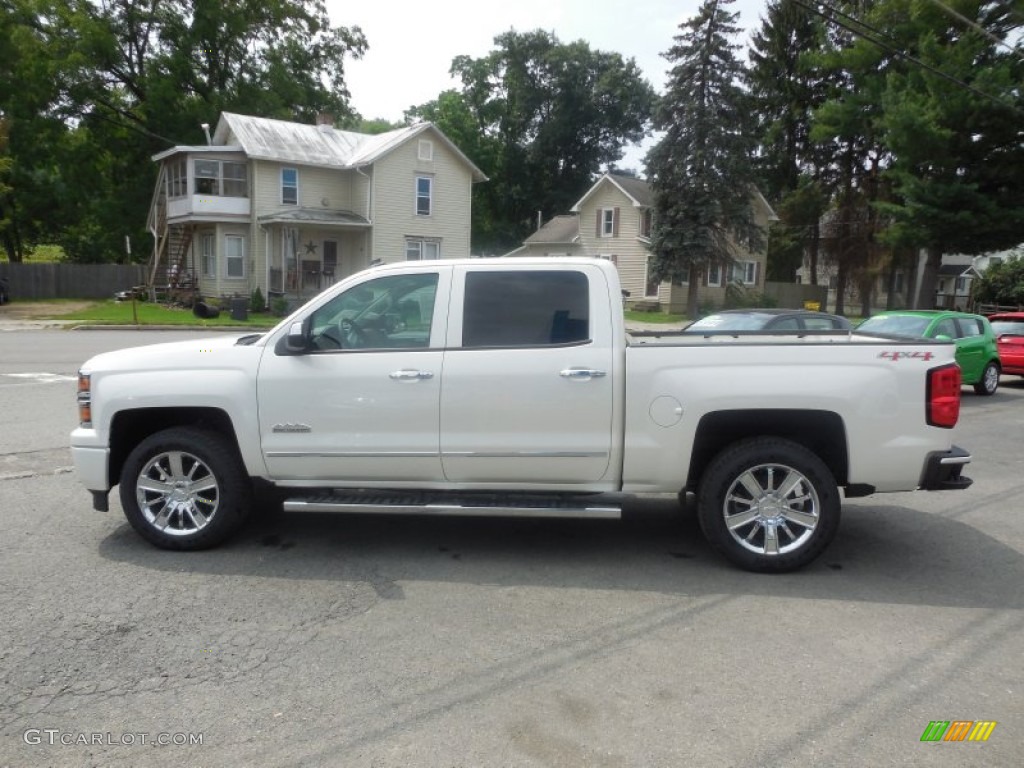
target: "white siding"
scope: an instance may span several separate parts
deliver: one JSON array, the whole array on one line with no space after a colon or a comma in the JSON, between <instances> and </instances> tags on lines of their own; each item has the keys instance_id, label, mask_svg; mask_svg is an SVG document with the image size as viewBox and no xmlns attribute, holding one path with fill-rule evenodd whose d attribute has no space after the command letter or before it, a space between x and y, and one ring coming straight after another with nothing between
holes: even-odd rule
<instances>
[{"instance_id":1,"label":"white siding","mask_svg":"<svg viewBox=\"0 0 1024 768\"><path fill-rule=\"evenodd\" d=\"M606 179L597 190L587 198L579 213L580 240L582 253L595 256L615 256L623 290L629 291L631 301L645 299L646 277L646 264L649 252L645 243L639 239L640 225L640 209L636 208L630 198ZM601 210L618 208L618 234L611 237L599 237L597 227L597 212Z\"/></svg>"},{"instance_id":2,"label":"white siding","mask_svg":"<svg viewBox=\"0 0 1024 768\"><path fill-rule=\"evenodd\" d=\"M435 136L428 130L397 148L375 163L373 178L373 221L374 225L372 258L388 262L405 260L405 238L422 238L441 241L441 258L460 258L470 256L471 201L472 179L470 169ZM415 180L418 175L430 175L434 178L431 216L416 216L415 211ZM420 139L433 139L433 161L419 160L418 143Z\"/></svg>"},{"instance_id":3,"label":"white siding","mask_svg":"<svg viewBox=\"0 0 1024 768\"><path fill-rule=\"evenodd\" d=\"M354 171L291 165L277 162L255 161L258 168L258 180L254 187L254 206L259 216L270 212L301 207L335 210L346 210L365 215L365 206L354 206L352 177L356 175ZM281 172L282 168L295 168L298 172L298 201L297 206L282 203L281 188Z\"/></svg>"}]
</instances>

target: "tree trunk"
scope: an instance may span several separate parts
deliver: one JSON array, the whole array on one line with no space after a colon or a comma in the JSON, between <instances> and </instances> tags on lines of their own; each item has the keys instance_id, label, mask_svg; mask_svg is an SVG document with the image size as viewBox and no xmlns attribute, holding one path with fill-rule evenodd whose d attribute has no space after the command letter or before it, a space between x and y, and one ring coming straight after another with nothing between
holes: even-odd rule
<instances>
[{"instance_id":1,"label":"tree trunk","mask_svg":"<svg viewBox=\"0 0 1024 768\"><path fill-rule=\"evenodd\" d=\"M860 295L861 305L860 312L862 317L866 318L871 316L873 304L873 296L875 289L876 279L865 276L859 281L858 288Z\"/></svg>"},{"instance_id":2,"label":"tree trunk","mask_svg":"<svg viewBox=\"0 0 1024 768\"><path fill-rule=\"evenodd\" d=\"M23 262L23 248L17 221L14 217L14 212L12 209L11 216L8 222L8 226L2 229L2 243L10 263L19 263Z\"/></svg>"},{"instance_id":3,"label":"tree trunk","mask_svg":"<svg viewBox=\"0 0 1024 768\"><path fill-rule=\"evenodd\" d=\"M848 269L845 260L841 259L838 264L837 273L836 302L834 313L838 315L845 315L845 296L848 277L847 278Z\"/></svg>"},{"instance_id":4,"label":"tree trunk","mask_svg":"<svg viewBox=\"0 0 1024 768\"><path fill-rule=\"evenodd\" d=\"M942 250L936 246L929 246L926 250L927 256L922 273L920 290L914 307L924 309L931 309L935 307L937 286L942 256Z\"/></svg>"},{"instance_id":5,"label":"tree trunk","mask_svg":"<svg viewBox=\"0 0 1024 768\"><path fill-rule=\"evenodd\" d=\"M896 297L896 276L899 265L899 257L891 259L886 278L886 310L890 310L895 309Z\"/></svg>"},{"instance_id":6,"label":"tree trunk","mask_svg":"<svg viewBox=\"0 0 1024 768\"><path fill-rule=\"evenodd\" d=\"M699 265L691 263L689 271L687 301L687 314L690 319L698 319L699 315L699 294L700 280L702 279L703 271Z\"/></svg>"},{"instance_id":7,"label":"tree trunk","mask_svg":"<svg viewBox=\"0 0 1024 768\"><path fill-rule=\"evenodd\" d=\"M818 285L818 267L820 243L820 229L819 220L816 218L812 226L811 235L809 243L809 274L810 284L814 286Z\"/></svg>"}]
</instances>

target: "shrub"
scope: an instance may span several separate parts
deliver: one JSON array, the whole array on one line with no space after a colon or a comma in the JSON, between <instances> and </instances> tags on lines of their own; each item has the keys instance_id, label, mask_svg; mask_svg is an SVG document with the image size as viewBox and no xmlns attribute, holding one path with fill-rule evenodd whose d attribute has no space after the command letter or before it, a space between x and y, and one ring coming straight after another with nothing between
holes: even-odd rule
<instances>
[{"instance_id":1,"label":"shrub","mask_svg":"<svg viewBox=\"0 0 1024 768\"><path fill-rule=\"evenodd\" d=\"M260 288L257 286L252 292L250 298L250 305L249 307L251 312L262 312L266 307L266 303Z\"/></svg>"},{"instance_id":2,"label":"shrub","mask_svg":"<svg viewBox=\"0 0 1024 768\"><path fill-rule=\"evenodd\" d=\"M288 300L282 297L278 297L272 303L272 308L273 314L279 317L282 317L288 314L289 305Z\"/></svg>"}]
</instances>

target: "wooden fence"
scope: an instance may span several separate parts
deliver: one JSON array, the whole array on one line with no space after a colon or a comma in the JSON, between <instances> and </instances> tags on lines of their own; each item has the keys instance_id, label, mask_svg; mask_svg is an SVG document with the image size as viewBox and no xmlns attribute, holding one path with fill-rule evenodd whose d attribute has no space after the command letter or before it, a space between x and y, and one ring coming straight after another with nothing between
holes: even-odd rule
<instances>
[{"instance_id":1,"label":"wooden fence","mask_svg":"<svg viewBox=\"0 0 1024 768\"><path fill-rule=\"evenodd\" d=\"M10 301L62 298L100 299L113 297L116 292L126 290L146 282L145 265L91 264L40 263L23 264L3 262L0 266L0 277L8 278Z\"/></svg>"}]
</instances>

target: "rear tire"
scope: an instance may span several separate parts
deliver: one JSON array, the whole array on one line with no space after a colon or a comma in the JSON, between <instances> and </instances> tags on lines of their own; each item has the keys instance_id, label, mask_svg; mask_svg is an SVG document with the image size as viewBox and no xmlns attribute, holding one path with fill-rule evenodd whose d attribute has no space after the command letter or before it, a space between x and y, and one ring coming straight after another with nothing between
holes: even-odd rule
<instances>
[{"instance_id":1,"label":"rear tire","mask_svg":"<svg viewBox=\"0 0 1024 768\"><path fill-rule=\"evenodd\" d=\"M127 520L140 535L158 547L171 550L199 550L219 545L241 525L251 508L251 484L234 446L219 433L188 427L177 427L155 433L138 444L125 461L120 478L120 498Z\"/></svg>"},{"instance_id":2,"label":"rear tire","mask_svg":"<svg viewBox=\"0 0 1024 768\"><path fill-rule=\"evenodd\" d=\"M841 505L835 480L825 463L804 446L787 439L772 437L761 437L740 441L726 448L711 461L701 480L698 497L698 515L701 527L709 543L731 562L748 571L779 573L796 570L817 559L838 532Z\"/></svg>"},{"instance_id":3,"label":"rear tire","mask_svg":"<svg viewBox=\"0 0 1024 768\"><path fill-rule=\"evenodd\" d=\"M978 395L987 396L994 395L998 388L999 383L1000 371L999 365L994 361L990 361L986 366L979 381L974 386L974 390Z\"/></svg>"}]
</instances>

